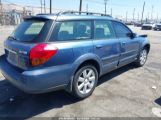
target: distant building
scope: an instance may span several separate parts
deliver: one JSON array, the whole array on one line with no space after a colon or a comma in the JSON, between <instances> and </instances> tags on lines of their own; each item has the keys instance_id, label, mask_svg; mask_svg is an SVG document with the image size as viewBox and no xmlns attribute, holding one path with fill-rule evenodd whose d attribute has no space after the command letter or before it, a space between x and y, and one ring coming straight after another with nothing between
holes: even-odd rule
<instances>
[{"instance_id":1,"label":"distant building","mask_svg":"<svg viewBox=\"0 0 161 120\"><path fill-rule=\"evenodd\" d=\"M44 9L44 8L41 9L41 7L26 6L15 4L1 4L0 7L0 25L15 25L20 24L23 19L23 17L27 16L34 15L41 13L42 10L43 13ZM53 9L53 13L54 12L64 11L62 9ZM49 8L46 8L46 13L49 13Z\"/></svg>"},{"instance_id":2,"label":"distant building","mask_svg":"<svg viewBox=\"0 0 161 120\"><path fill-rule=\"evenodd\" d=\"M2 4L0 7L0 24L3 25L15 25L20 24L23 19L23 17L32 15L40 13L41 9L39 8L33 8L28 6L24 6L13 4Z\"/></svg>"}]
</instances>

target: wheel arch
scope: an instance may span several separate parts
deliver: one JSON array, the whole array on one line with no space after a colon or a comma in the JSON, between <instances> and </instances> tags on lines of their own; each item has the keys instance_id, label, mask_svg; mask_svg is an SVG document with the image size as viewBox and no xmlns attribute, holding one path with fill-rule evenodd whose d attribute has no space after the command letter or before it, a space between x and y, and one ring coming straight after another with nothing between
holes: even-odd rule
<instances>
[{"instance_id":1,"label":"wheel arch","mask_svg":"<svg viewBox=\"0 0 161 120\"><path fill-rule=\"evenodd\" d=\"M99 78L102 74L102 66L101 61L96 55L92 54L88 54L83 56L82 56L77 59L74 63L73 66L74 66L73 69L72 76L70 81L66 90L69 92L72 92L72 86L75 73L83 66L89 64L94 66L98 72L98 76Z\"/></svg>"},{"instance_id":2,"label":"wheel arch","mask_svg":"<svg viewBox=\"0 0 161 120\"><path fill-rule=\"evenodd\" d=\"M86 65L93 65L96 69L98 73L98 77L100 75L100 71L101 69L99 64L98 61L97 61L93 59L89 59L81 63L75 71L74 74L82 67Z\"/></svg>"},{"instance_id":3,"label":"wheel arch","mask_svg":"<svg viewBox=\"0 0 161 120\"><path fill-rule=\"evenodd\" d=\"M145 44L143 47L144 50L145 48L148 52L149 54L150 50L150 44Z\"/></svg>"}]
</instances>

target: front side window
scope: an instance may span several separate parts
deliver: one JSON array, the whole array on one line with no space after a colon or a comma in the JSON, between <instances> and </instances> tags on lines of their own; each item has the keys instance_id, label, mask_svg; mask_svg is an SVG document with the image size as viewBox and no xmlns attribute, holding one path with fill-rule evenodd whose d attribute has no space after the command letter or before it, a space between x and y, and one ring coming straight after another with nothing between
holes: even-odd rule
<instances>
[{"instance_id":1,"label":"front side window","mask_svg":"<svg viewBox=\"0 0 161 120\"><path fill-rule=\"evenodd\" d=\"M67 21L65 22L59 22L56 27L56 31L55 29L54 32L51 37L52 41L54 40L57 41L62 41L73 40L77 40L90 39L91 37L91 22L89 21Z\"/></svg>"},{"instance_id":2,"label":"front side window","mask_svg":"<svg viewBox=\"0 0 161 120\"><path fill-rule=\"evenodd\" d=\"M109 21L95 21L95 33L94 31L95 35L94 34L96 40L97 39L107 39L114 38L115 37L114 32L112 28L111 22Z\"/></svg>"},{"instance_id":3,"label":"front side window","mask_svg":"<svg viewBox=\"0 0 161 120\"><path fill-rule=\"evenodd\" d=\"M118 22L113 22L113 24L117 37L121 38L126 37L127 37L127 34L132 32L123 24Z\"/></svg>"}]
</instances>

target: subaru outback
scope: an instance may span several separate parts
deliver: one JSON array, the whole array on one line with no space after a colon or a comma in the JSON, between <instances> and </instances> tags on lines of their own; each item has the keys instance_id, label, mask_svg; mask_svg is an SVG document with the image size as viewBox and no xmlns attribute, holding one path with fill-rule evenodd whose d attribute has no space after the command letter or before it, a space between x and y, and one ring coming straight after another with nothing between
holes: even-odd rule
<instances>
[{"instance_id":1,"label":"subaru outback","mask_svg":"<svg viewBox=\"0 0 161 120\"><path fill-rule=\"evenodd\" d=\"M24 18L24 20L16 29L7 39L4 43L5 54L0 57L0 66L1 72L5 78L18 88L28 93L36 94L48 92L58 90L64 89L71 93L76 97L82 99L87 97L91 95L97 85L98 80L101 76L130 63L134 63L139 67L143 66L146 62L148 54L150 50L150 44L148 40L146 35L138 35L132 32L126 25L121 22L114 19L110 16L106 16L101 14L88 13L66 12L61 12L57 14L41 14Z\"/></svg>"}]
</instances>

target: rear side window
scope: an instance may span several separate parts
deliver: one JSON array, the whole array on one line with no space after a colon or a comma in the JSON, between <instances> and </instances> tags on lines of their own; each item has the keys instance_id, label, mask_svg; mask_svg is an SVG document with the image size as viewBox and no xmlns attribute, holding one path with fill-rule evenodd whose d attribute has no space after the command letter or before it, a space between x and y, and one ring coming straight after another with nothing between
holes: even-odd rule
<instances>
[{"instance_id":1,"label":"rear side window","mask_svg":"<svg viewBox=\"0 0 161 120\"><path fill-rule=\"evenodd\" d=\"M117 37L121 38L126 37L127 37L127 34L132 32L123 24L118 22L113 22L113 24Z\"/></svg>"},{"instance_id":2,"label":"rear side window","mask_svg":"<svg viewBox=\"0 0 161 120\"><path fill-rule=\"evenodd\" d=\"M94 33L95 39L108 39L116 37L115 36L114 32L112 28L112 25L110 21L95 21L95 33L94 31L95 35Z\"/></svg>"},{"instance_id":3,"label":"rear side window","mask_svg":"<svg viewBox=\"0 0 161 120\"><path fill-rule=\"evenodd\" d=\"M38 41L38 40L40 36L42 40L42 35L44 34L40 34L45 32L43 32L45 28L45 27L48 22L47 21L33 20L26 20L22 22L15 30L11 35L10 37L13 37L15 41L16 40L22 42L31 42Z\"/></svg>"},{"instance_id":4,"label":"rear side window","mask_svg":"<svg viewBox=\"0 0 161 120\"><path fill-rule=\"evenodd\" d=\"M51 37L51 41L60 41L75 40L83 40L90 39L91 37L91 22L89 21L64 21L66 22L61 22L57 23L55 30L54 30L52 35Z\"/></svg>"},{"instance_id":5,"label":"rear side window","mask_svg":"<svg viewBox=\"0 0 161 120\"><path fill-rule=\"evenodd\" d=\"M33 22L35 23L31 23L30 27L28 27L24 34L27 35L38 35L42 29L45 23L46 22Z\"/></svg>"}]
</instances>

